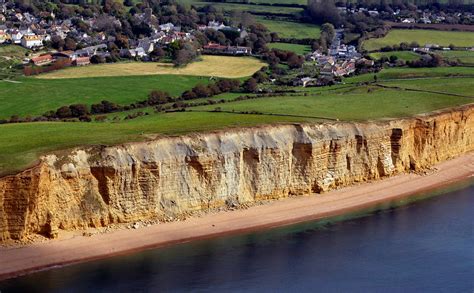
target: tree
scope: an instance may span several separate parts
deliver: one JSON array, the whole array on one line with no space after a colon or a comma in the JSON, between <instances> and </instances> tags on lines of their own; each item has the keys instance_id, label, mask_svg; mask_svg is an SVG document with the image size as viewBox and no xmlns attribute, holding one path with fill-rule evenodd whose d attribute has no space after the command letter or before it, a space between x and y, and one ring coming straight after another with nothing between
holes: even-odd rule
<instances>
[{"instance_id":1,"label":"tree","mask_svg":"<svg viewBox=\"0 0 474 293\"><path fill-rule=\"evenodd\" d=\"M151 59L154 61L159 61L164 57L166 56L166 52L160 47L155 47L153 51L150 54Z\"/></svg>"},{"instance_id":2,"label":"tree","mask_svg":"<svg viewBox=\"0 0 474 293\"><path fill-rule=\"evenodd\" d=\"M74 117L78 117L85 116L90 114L87 106L83 104L73 104L75 105L70 105L69 108L71 112L71 116Z\"/></svg>"},{"instance_id":3,"label":"tree","mask_svg":"<svg viewBox=\"0 0 474 293\"><path fill-rule=\"evenodd\" d=\"M304 58L301 56L295 55L297 54L293 54L288 58L287 63L290 68L301 68L304 62Z\"/></svg>"},{"instance_id":4,"label":"tree","mask_svg":"<svg viewBox=\"0 0 474 293\"><path fill-rule=\"evenodd\" d=\"M72 113L69 107L67 106L63 106L59 108L58 108L56 112L56 116L59 118L67 118L72 117Z\"/></svg>"},{"instance_id":5,"label":"tree","mask_svg":"<svg viewBox=\"0 0 474 293\"><path fill-rule=\"evenodd\" d=\"M308 0L308 10L309 14L314 22L320 24L327 22L331 23L335 25L339 25L341 21L341 17L339 12L335 4L334 0Z\"/></svg>"},{"instance_id":6,"label":"tree","mask_svg":"<svg viewBox=\"0 0 474 293\"><path fill-rule=\"evenodd\" d=\"M257 88L258 84L255 78L249 78L244 84L244 89L248 92L252 92L252 93L257 91Z\"/></svg>"},{"instance_id":7,"label":"tree","mask_svg":"<svg viewBox=\"0 0 474 293\"><path fill-rule=\"evenodd\" d=\"M209 88L207 86L200 84L199 84L192 89L192 90L196 95L199 98L207 97L211 95Z\"/></svg>"},{"instance_id":8,"label":"tree","mask_svg":"<svg viewBox=\"0 0 474 293\"><path fill-rule=\"evenodd\" d=\"M90 63L96 64L105 63L105 59L101 56L97 55L93 55L95 56L92 56L90 60L92 62Z\"/></svg>"},{"instance_id":9,"label":"tree","mask_svg":"<svg viewBox=\"0 0 474 293\"><path fill-rule=\"evenodd\" d=\"M64 40L59 36L56 35L51 38L51 46L56 49L58 50L62 50L65 44Z\"/></svg>"},{"instance_id":10,"label":"tree","mask_svg":"<svg viewBox=\"0 0 474 293\"><path fill-rule=\"evenodd\" d=\"M64 41L64 48L65 50L69 50L73 51L76 50L77 46L76 42L73 38L69 37L66 37Z\"/></svg>"},{"instance_id":11,"label":"tree","mask_svg":"<svg viewBox=\"0 0 474 293\"><path fill-rule=\"evenodd\" d=\"M148 105L152 105L151 106L160 104L164 104L169 102L172 100L169 94L165 92L157 90L153 90L152 93L151 91L147 100Z\"/></svg>"}]
</instances>

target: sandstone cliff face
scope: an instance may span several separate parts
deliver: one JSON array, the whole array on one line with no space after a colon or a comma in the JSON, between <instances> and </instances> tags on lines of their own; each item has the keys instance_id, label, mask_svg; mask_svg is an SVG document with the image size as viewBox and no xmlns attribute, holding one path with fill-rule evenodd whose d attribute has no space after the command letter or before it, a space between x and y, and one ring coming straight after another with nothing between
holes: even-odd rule
<instances>
[{"instance_id":1,"label":"sandstone cliff face","mask_svg":"<svg viewBox=\"0 0 474 293\"><path fill-rule=\"evenodd\" d=\"M155 141L110 147L95 147L76 149L65 155L49 155L42 158L40 164L19 174L0 179L0 241L23 238L35 232L52 237L57 229L79 229L167 216L172 216L262 200L323 192L337 187L425 167L458 155L474 150L474 106L470 105L456 110L402 120L373 123L354 123L285 125L233 130L222 132L159 139Z\"/></svg>"}]
</instances>

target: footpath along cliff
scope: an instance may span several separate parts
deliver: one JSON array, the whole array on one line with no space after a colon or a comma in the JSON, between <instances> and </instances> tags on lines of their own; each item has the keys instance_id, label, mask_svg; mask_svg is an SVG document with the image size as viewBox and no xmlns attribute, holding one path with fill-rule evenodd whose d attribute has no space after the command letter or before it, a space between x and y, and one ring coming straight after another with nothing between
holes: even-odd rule
<instances>
[{"instance_id":1,"label":"footpath along cliff","mask_svg":"<svg viewBox=\"0 0 474 293\"><path fill-rule=\"evenodd\" d=\"M428 168L434 164L474 150L474 104L456 109L392 121L360 123L304 124L266 126L158 139L154 141L107 147L86 147L41 157L39 165L16 175L0 178L0 242L12 239L20 240L35 233L54 238L58 229L71 230L105 226L114 223L127 223L141 220L177 217L197 211L204 212L217 208L232 207L264 200L319 193L332 189L399 173Z\"/></svg>"}]
</instances>

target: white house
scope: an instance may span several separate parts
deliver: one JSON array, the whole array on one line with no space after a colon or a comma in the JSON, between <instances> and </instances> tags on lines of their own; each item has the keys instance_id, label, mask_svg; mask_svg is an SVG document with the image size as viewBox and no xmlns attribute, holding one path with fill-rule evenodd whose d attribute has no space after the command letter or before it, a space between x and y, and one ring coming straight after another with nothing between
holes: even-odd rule
<instances>
[{"instance_id":1,"label":"white house","mask_svg":"<svg viewBox=\"0 0 474 293\"><path fill-rule=\"evenodd\" d=\"M21 40L21 45L26 48L30 48L41 47L43 46L43 41L41 37L37 35L25 35Z\"/></svg>"},{"instance_id":2,"label":"white house","mask_svg":"<svg viewBox=\"0 0 474 293\"><path fill-rule=\"evenodd\" d=\"M17 30L11 32L11 37L12 43L17 44L21 44L21 41L23 37L23 33Z\"/></svg>"}]
</instances>

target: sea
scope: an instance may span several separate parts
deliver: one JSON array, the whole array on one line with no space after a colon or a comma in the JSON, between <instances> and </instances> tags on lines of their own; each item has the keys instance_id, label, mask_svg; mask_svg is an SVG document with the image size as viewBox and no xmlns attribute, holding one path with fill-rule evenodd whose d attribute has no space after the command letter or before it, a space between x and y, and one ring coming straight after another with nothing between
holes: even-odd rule
<instances>
[{"instance_id":1,"label":"sea","mask_svg":"<svg viewBox=\"0 0 474 293\"><path fill-rule=\"evenodd\" d=\"M459 185L384 205L377 208L339 217L237 236L230 236L187 243L138 253L48 270L0 282L0 292L235 292L459 292L474 293L474 186L472 181Z\"/></svg>"}]
</instances>

